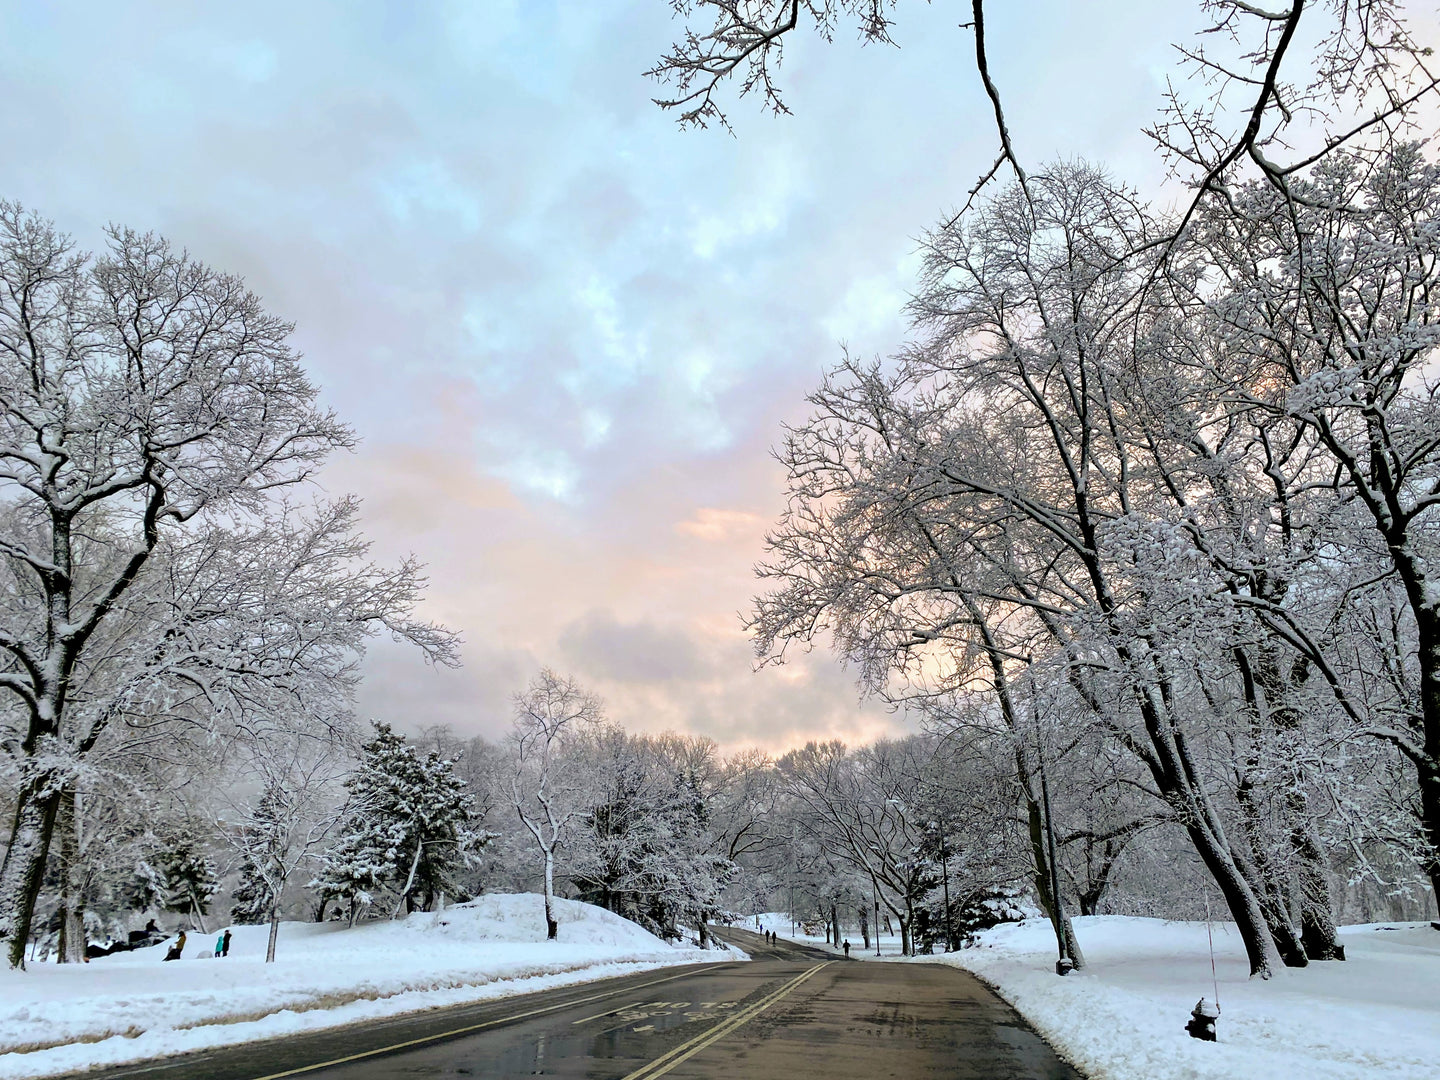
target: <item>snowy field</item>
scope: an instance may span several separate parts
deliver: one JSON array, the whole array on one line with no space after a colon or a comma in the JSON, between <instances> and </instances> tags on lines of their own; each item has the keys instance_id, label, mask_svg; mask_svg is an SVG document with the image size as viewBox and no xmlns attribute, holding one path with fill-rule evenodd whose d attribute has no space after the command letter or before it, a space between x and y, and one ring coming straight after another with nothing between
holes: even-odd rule
<instances>
[{"instance_id":1,"label":"snowy field","mask_svg":"<svg viewBox=\"0 0 1440 1080\"><path fill-rule=\"evenodd\" d=\"M1063 979L1054 975L1055 945L1048 922L1038 919L1000 926L982 934L979 946L953 954L916 957L913 962L949 963L973 972L998 989L1061 1054L1094 1080L1280 1080L1296 1076L1312 1080L1431 1080L1440 1075L1440 934L1424 922L1341 927L1348 960L1282 971L1268 983L1250 979L1241 941L1229 923L1214 924L1221 1015L1216 1045L1193 1041L1182 1029L1199 997L1214 997L1205 924L1118 916L1078 918L1075 925L1089 968ZM824 947L822 938L791 934L787 916L771 913L761 923L784 937ZM851 927L852 957L862 955ZM886 939L886 960L899 948Z\"/></svg>"},{"instance_id":2,"label":"snowy field","mask_svg":"<svg viewBox=\"0 0 1440 1080\"><path fill-rule=\"evenodd\" d=\"M112 1064L576 983L665 966L743 958L743 954L675 947L605 910L573 901L558 900L559 941L547 943L540 895L491 895L439 912L348 928L342 923L284 923L281 928L275 964L263 963L268 927L234 927L229 957L213 959L215 935L190 934L183 959L164 964L165 945L119 954L82 965L32 964L28 970L0 975L0 1078L46 1076L99 1064Z\"/></svg>"}]
</instances>

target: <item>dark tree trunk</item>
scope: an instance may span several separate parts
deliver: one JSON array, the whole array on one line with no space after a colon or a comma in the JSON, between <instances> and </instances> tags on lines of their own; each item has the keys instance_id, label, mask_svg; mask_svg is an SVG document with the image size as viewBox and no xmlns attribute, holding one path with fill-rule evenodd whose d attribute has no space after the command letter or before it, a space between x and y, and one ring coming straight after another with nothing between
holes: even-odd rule
<instances>
[{"instance_id":1,"label":"dark tree trunk","mask_svg":"<svg viewBox=\"0 0 1440 1080\"><path fill-rule=\"evenodd\" d=\"M1331 893L1325 863L1318 841L1309 827L1300 823L1297 815L1297 823L1291 834L1291 843L1297 855L1301 914L1301 940L1307 956L1314 961L1345 961L1345 953L1334 922Z\"/></svg>"},{"instance_id":2,"label":"dark tree trunk","mask_svg":"<svg viewBox=\"0 0 1440 1080\"><path fill-rule=\"evenodd\" d=\"M1289 790L1282 804L1289 845L1293 855L1298 882L1301 925L1300 945L1308 959L1316 961L1343 960L1344 954L1334 922L1327 864L1319 842L1309 821L1310 816L1304 768L1291 759L1282 762L1283 782ZM1293 702L1293 692L1303 680L1292 666L1290 676L1283 675L1277 645L1269 641L1261 646L1254 676L1265 694L1265 712L1271 727L1284 734L1301 730L1302 715ZM1247 678L1245 683L1253 715L1258 719L1261 709Z\"/></svg>"},{"instance_id":3,"label":"dark tree trunk","mask_svg":"<svg viewBox=\"0 0 1440 1080\"><path fill-rule=\"evenodd\" d=\"M58 959L61 963L85 963L87 942L84 927L84 898L86 875L81 860L77 797L74 787L68 787L63 791L57 813L56 828L60 843L61 914Z\"/></svg>"},{"instance_id":4,"label":"dark tree trunk","mask_svg":"<svg viewBox=\"0 0 1440 1080\"><path fill-rule=\"evenodd\" d=\"M45 771L31 778L18 792L10 844L0 865L0 940L5 943L8 960L12 968L24 968L26 946L30 938L34 907L42 886L60 800L61 780L54 771Z\"/></svg>"},{"instance_id":5,"label":"dark tree trunk","mask_svg":"<svg viewBox=\"0 0 1440 1080\"><path fill-rule=\"evenodd\" d=\"M1034 871L1033 882L1041 909L1051 924L1059 949L1073 961L1076 969L1084 968L1085 962L1071 921L1067 914L1057 918L1058 909L1052 897L1052 876L1043 829L1043 821L1040 804L1029 792L1028 774L1022 774L1024 778L1028 830Z\"/></svg>"},{"instance_id":6,"label":"dark tree trunk","mask_svg":"<svg viewBox=\"0 0 1440 1080\"><path fill-rule=\"evenodd\" d=\"M1308 962L1301 940L1290 920L1290 902L1279 876L1266 850L1263 828L1254 799L1253 784L1248 774L1236 788L1236 800L1240 810L1241 825L1249 847L1248 860L1235 851L1235 861L1252 886L1262 906L1267 926L1284 965L1288 967L1305 967Z\"/></svg>"}]
</instances>

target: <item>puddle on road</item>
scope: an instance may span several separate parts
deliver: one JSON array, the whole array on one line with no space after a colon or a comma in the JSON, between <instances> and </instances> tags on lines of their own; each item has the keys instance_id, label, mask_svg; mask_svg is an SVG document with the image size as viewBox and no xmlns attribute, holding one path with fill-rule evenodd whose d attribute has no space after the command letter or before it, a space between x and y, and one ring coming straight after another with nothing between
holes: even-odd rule
<instances>
[{"instance_id":1,"label":"puddle on road","mask_svg":"<svg viewBox=\"0 0 1440 1080\"><path fill-rule=\"evenodd\" d=\"M734 1001L660 1001L636 1002L603 1015L590 1018L581 1025L585 1028L600 1030L592 1035L591 1056L607 1058L641 1056L648 1052L642 1048L655 1036L689 1024L713 1025L732 1015L739 1003Z\"/></svg>"}]
</instances>

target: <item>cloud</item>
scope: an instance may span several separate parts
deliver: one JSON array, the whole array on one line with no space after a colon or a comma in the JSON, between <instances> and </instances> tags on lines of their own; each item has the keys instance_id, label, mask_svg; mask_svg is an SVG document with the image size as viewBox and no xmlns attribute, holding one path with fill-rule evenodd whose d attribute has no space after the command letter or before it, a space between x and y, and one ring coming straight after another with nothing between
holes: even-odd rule
<instances>
[{"instance_id":1,"label":"cloud","mask_svg":"<svg viewBox=\"0 0 1440 1080\"><path fill-rule=\"evenodd\" d=\"M695 680L709 672L696 644L681 626L666 626L647 620L627 624L619 621L608 611L591 611L562 630L557 642L560 655L582 675L614 681L640 683L660 683Z\"/></svg>"},{"instance_id":2,"label":"cloud","mask_svg":"<svg viewBox=\"0 0 1440 1080\"><path fill-rule=\"evenodd\" d=\"M676 532L706 541L718 542L754 534L762 528L761 519L755 514L743 511L729 510L701 506L689 519L675 523Z\"/></svg>"},{"instance_id":3,"label":"cloud","mask_svg":"<svg viewBox=\"0 0 1440 1080\"><path fill-rule=\"evenodd\" d=\"M993 121L973 78L954 66L963 37L945 5L904 5L895 48L863 48L843 32L828 46L811 35L787 44L783 79L793 116L766 117L750 97L729 109L739 137L679 131L641 74L681 30L656 0L403 4L369 1L200 6L170 2L138 21L120 4L12 5L0 11L1 193L41 209L91 247L109 220L160 231L216 267L241 274L287 319L325 398L367 441L326 470L327 487L360 493L377 559L419 555L431 574L424 613L464 632L464 670L433 672L391 643L375 644L359 707L415 727L440 722L495 737L508 725L509 698L541 664L571 664L607 698L614 718L647 731L669 726L774 748L815 736L860 740L904 722L856 695L852 677L824 652L756 673L739 617L750 605L765 527L783 510L783 477L767 453L844 340L858 354L886 354L901 344L917 236L958 202L994 159ZM1142 169L1154 161L1139 130L1158 101L1149 70L1193 13L1187 5L1079 7L1052 1L995 12L990 53L1021 152L1032 162L1075 151Z\"/></svg>"}]
</instances>

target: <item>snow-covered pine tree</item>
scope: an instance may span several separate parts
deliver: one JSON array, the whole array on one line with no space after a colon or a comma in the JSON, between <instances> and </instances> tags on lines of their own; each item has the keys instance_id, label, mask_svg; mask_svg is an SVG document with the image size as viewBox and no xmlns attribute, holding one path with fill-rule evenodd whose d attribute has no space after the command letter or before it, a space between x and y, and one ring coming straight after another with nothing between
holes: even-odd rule
<instances>
[{"instance_id":1,"label":"snow-covered pine tree","mask_svg":"<svg viewBox=\"0 0 1440 1080\"><path fill-rule=\"evenodd\" d=\"M238 924L259 925L270 921L277 899L275 864L287 821L290 816L288 802L280 785L271 783L266 786L248 818L240 828L237 840L241 848L240 881L234 893L231 914Z\"/></svg>"},{"instance_id":2,"label":"snow-covered pine tree","mask_svg":"<svg viewBox=\"0 0 1440 1080\"><path fill-rule=\"evenodd\" d=\"M209 903L220 888L214 860L204 850L200 840L192 835L181 835L170 842L159 854L157 860L162 882L161 905L164 909L183 915L189 915L202 933L208 932L205 921Z\"/></svg>"},{"instance_id":3,"label":"snow-covered pine tree","mask_svg":"<svg viewBox=\"0 0 1440 1080\"><path fill-rule=\"evenodd\" d=\"M254 862L248 858L243 859L240 869L240 880L232 894L231 917L234 922L241 925L261 925L268 920L271 903L271 891L260 875Z\"/></svg>"},{"instance_id":4,"label":"snow-covered pine tree","mask_svg":"<svg viewBox=\"0 0 1440 1080\"><path fill-rule=\"evenodd\" d=\"M389 887L396 894L392 918L421 896L421 907L430 908L441 893L453 887L452 876L455 869L487 843L492 835L477 828L473 799L465 790L465 781L455 774L454 762L434 750L423 757L387 724L376 721L374 738L363 746L359 767L345 782L351 798L337 841L323 858L323 870L314 883L324 899L339 899L349 903L352 924L360 909L372 902L379 890Z\"/></svg>"}]
</instances>

